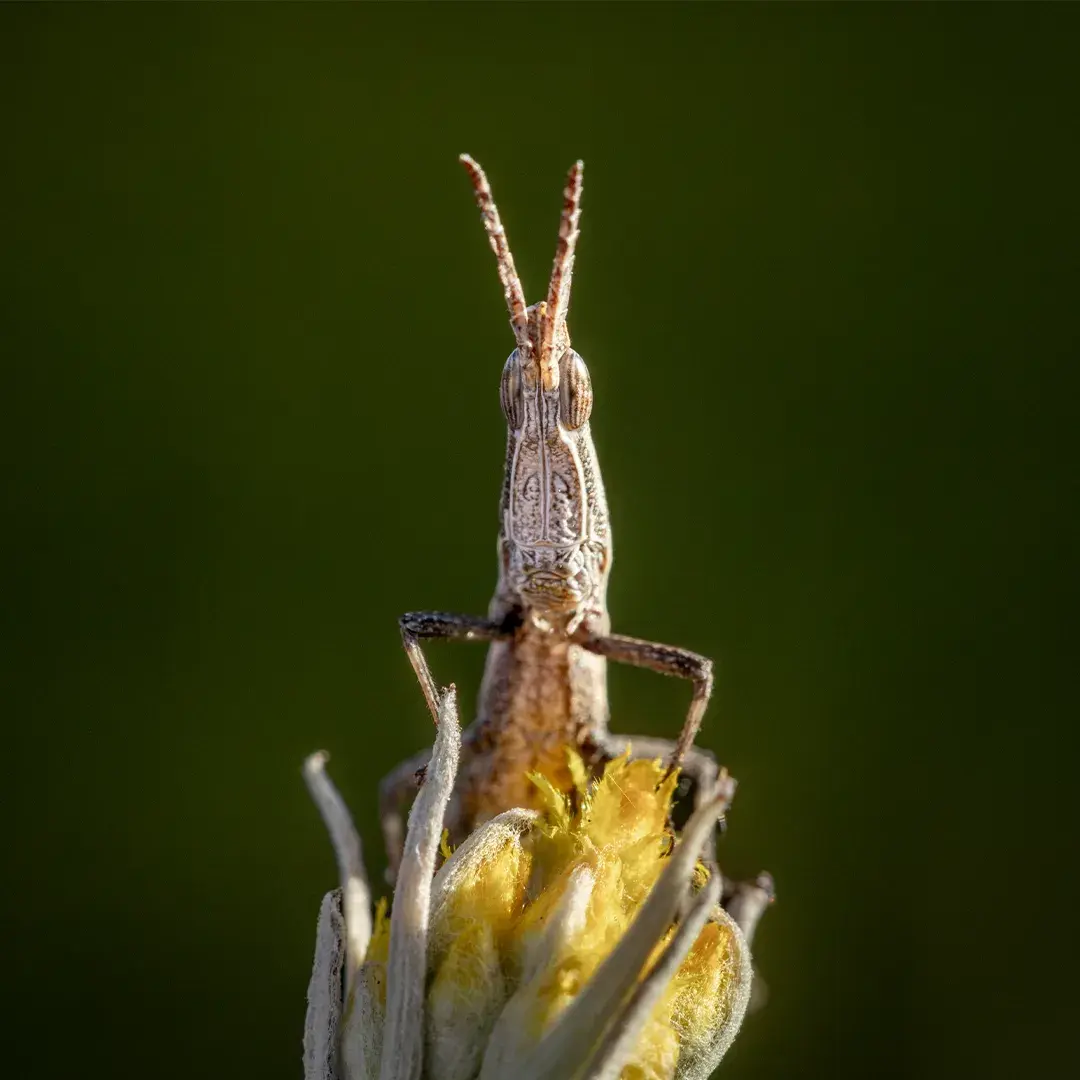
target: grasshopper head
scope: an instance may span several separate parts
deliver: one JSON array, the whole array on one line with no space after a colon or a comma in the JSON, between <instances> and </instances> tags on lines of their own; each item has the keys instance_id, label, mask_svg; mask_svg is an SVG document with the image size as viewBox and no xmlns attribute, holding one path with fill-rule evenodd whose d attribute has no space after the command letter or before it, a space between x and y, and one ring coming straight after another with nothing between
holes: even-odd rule
<instances>
[{"instance_id":1,"label":"grasshopper head","mask_svg":"<svg viewBox=\"0 0 1080 1080\"><path fill-rule=\"evenodd\" d=\"M584 360L566 344L554 369L553 387L545 388L535 357L523 358L519 349L510 354L502 373L501 400L508 427L508 456L501 539L505 582L523 605L551 615L573 616L593 604L605 581L609 552L600 486L588 424L592 403L591 381Z\"/></svg>"},{"instance_id":2,"label":"grasshopper head","mask_svg":"<svg viewBox=\"0 0 1080 1080\"><path fill-rule=\"evenodd\" d=\"M486 178L480 166L463 154L497 264L517 345L502 372L501 400L508 427L507 477L504 487L501 536L502 593L541 617L576 624L603 600L611 551L606 508L588 425L593 399L590 374L582 358L571 348L567 320L574 254L578 237L583 166L579 160L570 170L566 183L555 258L546 299L527 308L506 236Z\"/></svg>"}]
</instances>

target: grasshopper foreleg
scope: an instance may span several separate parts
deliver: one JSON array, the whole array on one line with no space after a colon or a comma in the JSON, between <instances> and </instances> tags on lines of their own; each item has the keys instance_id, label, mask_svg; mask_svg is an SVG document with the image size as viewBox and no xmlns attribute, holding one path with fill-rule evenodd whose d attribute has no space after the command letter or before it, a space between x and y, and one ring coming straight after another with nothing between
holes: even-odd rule
<instances>
[{"instance_id":1,"label":"grasshopper foreleg","mask_svg":"<svg viewBox=\"0 0 1080 1080\"><path fill-rule=\"evenodd\" d=\"M621 635L590 636L580 643L587 649L610 659L689 680L693 683L693 695L681 733L668 758L668 767L670 771L690 764L691 750L711 695L713 682L713 665L710 659L682 648Z\"/></svg>"},{"instance_id":2,"label":"grasshopper foreleg","mask_svg":"<svg viewBox=\"0 0 1080 1080\"><path fill-rule=\"evenodd\" d=\"M438 639L464 641L491 641L510 635L511 629L503 622L497 622L486 618L441 612L410 612L400 617L399 625L405 650L419 681L433 719L437 722L440 694L419 644L422 639Z\"/></svg>"},{"instance_id":3,"label":"grasshopper foreleg","mask_svg":"<svg viewBox=\"0 0 1080 1080\"><path fill-rule=\"evenodd\" d=\"M399 623L404 647L419 681L433 718L437 721L440 694L419 644L422 639L437 639L467 641L490 641L512 634L512 626L506 622L498 622L478 617L439 612L412 612L401 616ZM399 863L404 839L404 810L418 786L418 775L427 763L431 751L423 751L398 765L380 782L380 821L389 864L388 877L393 880Z\"/></svg>"}]
</instances>

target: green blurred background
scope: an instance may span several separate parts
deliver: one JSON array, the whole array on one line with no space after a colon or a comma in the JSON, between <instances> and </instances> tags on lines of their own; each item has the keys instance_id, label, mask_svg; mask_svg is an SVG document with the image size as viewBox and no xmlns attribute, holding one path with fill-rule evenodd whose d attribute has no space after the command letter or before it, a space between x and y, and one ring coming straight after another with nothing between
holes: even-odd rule
<instances>
[{"instance_id":1,"label":"green blurred background","mask_svg":"<svg viewBox=\"0 0 1080 1080\"><path fill-rule=\"evenodd\" d=\"M325 746L361 825L373 874L382 873L373 785L390 764L431 741L430 725L395 630L398 613L423 606L482 613L493 585L503 430L496 386L511 341L493 265L457 154L466 149L487 166L531 301L541 296L551 261L564 169L579 155L588 164L572 328L595 379L594 427L617 532L611 603L617 630L683 644L718 658L718 692L702 738L742 781L723 855L733 873L775 872L780 893L755 950L772 999L746 1026L723 1071L728 1078L1065 1076L1075 1018L1074 728L1074 551L1077 244L1077 10L1064 7L591 6L7 7L0 13L3 257L6 846L3 904L7 1076L295 1079L317 903L335 879L331 852L297 771L306 752ZM689 700L686 685L619 668L611 676L616 728L674 734ZM484 650L450 645L435 652L436 673L473 701Z\"/></svg>"}]
</instances>

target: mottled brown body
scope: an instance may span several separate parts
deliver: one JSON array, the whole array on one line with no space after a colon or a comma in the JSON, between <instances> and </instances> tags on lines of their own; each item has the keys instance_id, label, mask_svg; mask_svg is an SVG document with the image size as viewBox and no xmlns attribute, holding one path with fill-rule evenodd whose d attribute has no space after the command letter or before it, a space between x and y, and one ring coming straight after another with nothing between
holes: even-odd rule
<instances>
[{"instance_id":1,"label":"mottled brown body","mask_svg":"<svg viewBox=\"0 0 1080 1080\"><path fill-rule=\"evenodd\" d=\"M461 807L463 820L483 821L510 807L530 807L538 804L538 788L527 778L530 772L542 773L562 790L572 785L566 748L575 747L588 762L596 759L599 749L597 738L607 731L606 660L560 637L525 624L516 631L512 641L493 643L489 650L477 721L467 741Z\"/></svg>"},{"instance_id":2,"label":"mottled brown body","mask_svg":"<svg viewBox=\"0 0 1080 1080\"><path fill-rule=\"evenodd\" d=\"M606 595L612 557L612 540L605 494L588 425L594 398L587 366L571 347L566 321L580 210L582 163L572 167L566 185L555 260L546 300L528 308L487 180L478 165L463 155L497 262L517 345L503 368L500 397L508 432L505 476L500 507L498 584L486 618L418 611L401 617L402 639L435 720L441 697L419 643L426 638L490 641L476 720L465 734L463 765L447 823L456 840L476 824L506 810L536 804L537 791L528 774L541 773L562 789L570 789L569 750L577 750L590 768L629 747L630 740L609 733L606 664L608 657L692 680L695 693L678 743L635 738L632 749L639 756L669 756L670 768L684 767L710 788L716 770L711 758L691 748L711 691L712 667L709 659L680 648L611 634ZM403 800L424 762L422 757L405 762L383 783L382 822L392 865L401 846Z\"/></svg>"}]
</instances>

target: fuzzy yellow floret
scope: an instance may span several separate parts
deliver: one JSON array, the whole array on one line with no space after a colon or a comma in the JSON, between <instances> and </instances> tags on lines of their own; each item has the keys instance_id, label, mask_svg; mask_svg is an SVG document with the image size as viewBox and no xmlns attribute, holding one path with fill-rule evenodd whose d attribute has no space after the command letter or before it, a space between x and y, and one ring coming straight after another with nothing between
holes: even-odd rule
<instances>
[{"instance_id":1,"label":"fuzzy yellow floret","mask_svg":"<svg viewBox=\"0 0 1080 1080\"><path fill-rule=\"evenodd\" d=\"M527 828L507 832L486 847L457 853L453 884L432 911L429 957L432 974L428 989L428 1041L439 1062L461 1059L446 1075L466 1075L479 1066L489 1035L501 1043L501 1054L509 1057L539 1039L588 981L621 940L662 871L675 839L668 821L678 775L666 775L662 762L621 758L608 763L598 779L590 779L580 756L570 753L571 791L560 791L542 774L530 777L540 793L541 815ZM625 1067L620 1080L672 1080L681 1056L705 1052L718 1022L724 980L732 976L734 944L728 927L709 923L642 1028L632 1060ZM389 929L381 904L363 973L370 979L385 961ZM566 913L575 888L585 906L575 922ZM667 938L654 949L653 960L660 955Z\"/></svg>"},{"instance_id":2,"label":"fuzzy yellow floret","mask_svg":"<svg viewBox=\"0 0 1080 1080\"><path fill-rule=\"evenodd\" d=\"M544 982L537 988L531 1020L535 1036L539 1036L582 988L621 939L659 875L674 839L668 825L671 803L678 778L657 761L630 760L628 755L609 763L598 781L589 785L579 759L571 755L571 772L576 778L575 790L567 795L556 791L543 777L533 777L544 796L546 817L535 846L541 879L533 884L540 889L539 898L522 919L521 930L544 920L550 908L555 906L572 873L586 866L596 878L584 924L559 954L551 957ZM664 1014L671 1014L673 992L669 990L640 1037L632 1063L623 1071L624 1080L660 1080L673 1076L680 1049L678 1034Z\"/></svg>"}]
</instances>

